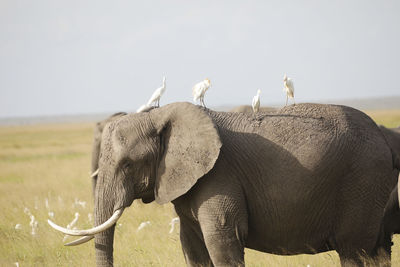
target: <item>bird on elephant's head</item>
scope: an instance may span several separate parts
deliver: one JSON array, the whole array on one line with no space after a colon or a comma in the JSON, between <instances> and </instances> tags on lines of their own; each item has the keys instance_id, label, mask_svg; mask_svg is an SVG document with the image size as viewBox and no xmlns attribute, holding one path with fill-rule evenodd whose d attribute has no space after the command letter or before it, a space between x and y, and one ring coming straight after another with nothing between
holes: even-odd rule
<instances>
[{"instance_id":1,"label":"bird on elephant's head","mask_svg":"<svg viewBox=\"0 0 400 267\"><path fill-rule=\"evenodd\" d=\"M129 114L107 123L102 134L97 179L95 186L95 227L88 230L69 230L48 222L54 227L69 235L84 236L76 244L95 238L97 266L111 266L113 262L113 245L115 224L125 208L129 207L135 199L142 199L145 204L154 200L161 204L172 202L179 217L181 245L188 266L244 266L244 247L275 254L289 255L337 250L343 265L363 265L360 255L378 259L377 252L384 248L384 256L390 257L387 244L391 240L384 239L380 242L384 208L397 179L393 172L392 153L379 129L371 119L361 112L347 107L330 105L302 104L287 107L272 114L262 114L256 117L250 114L214 111L187 103L175 103L143 113ZM351 216L357 210L357 216Z\"/></svg>"}]
</instances>

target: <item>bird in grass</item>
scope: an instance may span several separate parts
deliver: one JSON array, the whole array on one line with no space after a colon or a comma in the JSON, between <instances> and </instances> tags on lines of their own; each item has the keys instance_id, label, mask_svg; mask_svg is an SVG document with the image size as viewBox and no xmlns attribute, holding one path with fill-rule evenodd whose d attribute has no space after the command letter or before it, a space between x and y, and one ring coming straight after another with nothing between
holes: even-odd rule
<instances>
[{"instance_id":1,"label":"bird in grass","mask_svg":"<svg viewBox=\"0 0 400 267\"><path fill-rule=\"evenodd\" d=\"M257 90L257 95L254 96L252 102L252 104L253 112L256 113L259 111L260 103L260 96L261 90Z\"/></svg>"},{"instance_id":2,"label":"bird in grass","mask_svg":"<svg viewBox=\"0 0 400 267\"><path fill-rule=\"evenodd\" d=\"M73 229L73 228L77 222L79 218L80 214L77 212L76 212L73 220L67 225L67 229ZM63 243L64 242L67 240L68 236L69 235L65 235L63 239Z\"/></svg>"},{"instance_id":3,"label":"bird in grass","mask_svg":"<svg viewBox=\"0 0 400 267\"><path fill-rule=\"evenodd\" d=\"M284 76L283 82L284 80L284 87L283 89L286 93L286 106L288 102L288 98L292 98L295 105L294 94L294 87L292 79L287 77L286 73Z\"/></svg>"},{"instance_id":4,"label":"bird in grass","mask_svg":"<svg viewBox=\"0 0 400 267\"><path fill-rule=\"evenodd\" d=\"M179 223L179 217L174 217L176 218L173 218L169 224L171 227L169 232L170 234L174 232L175 226L175 224Z\"/></svg>"},{"instance_id":5,"label":"bird in grass","mask_svg":"<svg viewBox=\"0 0 400 267\"><path fill-rule=\"evenodd\" d=\"M150 221L144 221L146 222L142 222L137 229L137 232L141 231L142 229L151 224Z\"/></svg>"},{"instance_id":6,"label":"bird in grass","mask_svg":"<svg viewBox=\"0 0 400 267\"><path fill-rule=\"evenodd\" d=\"M204 103L204 97L205 93L209 88L211 85L211 83L209 79L207 78L201 82L198 83L193 86L192 91L193 96L193 100L195 103L198 99L199 100L202 106L205 107L206 107Z\"/></svg>"},{"instance_id":7,"label":"bird in grass","mask_svg":"<svg viewBox=\"0 0 400 267\"><path fill-rule=\"evenodd\" d=\"M155 107L159 107L159 104L161 96L162 96L166 89L166 78L164 75L163 79L163 83L162 86L156 89L149 100L147 104L148 107L150 107L153 103L157 106Z\"/></svg>"}]
</instances>

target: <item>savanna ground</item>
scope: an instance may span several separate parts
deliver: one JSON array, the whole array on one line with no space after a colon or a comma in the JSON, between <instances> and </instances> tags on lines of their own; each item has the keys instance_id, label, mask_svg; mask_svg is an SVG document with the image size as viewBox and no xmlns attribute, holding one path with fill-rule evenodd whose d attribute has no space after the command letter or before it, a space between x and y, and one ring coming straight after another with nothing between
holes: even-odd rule
<instances>
[{"instance_id":1,"label":"savanna ground","mask_svg":"<svg viewBox=\"0 0 400 267\"><path fill-rule=\"evenodd\" d=\"M46 221L49 217L49 212L54 212L54 221L59 224L65 226L71 222L77 211L80 216L76 224L77 228L87 228L93 226L89 217L93 210L91 184L89 176L91 143L94 123L86 124L64 124L0 127L0 266L16 266L16 261L22 266L95 266L93 241L76 247L63 247L63 235L50 228ZM127 209L120 220L116 229L114 254L116 266L185 266L179 240L179 226L171 235L169 223L176 215L171 204L161 206L154 203L145 205L135 201L131 208ZM246 249L245 258L247 266L321 266L340 266L336 252L332 252L315 255L277 256L258 252ZM397 127L400 123L400 110L366 112L378 123L390 127ZM400 240L395 236L392 258L394 266L400 266ZM33 215L38 222L35 236L32 234L29 213ZM151 221L150 225L139 232L135 231L142 221ZM16 224L20 224L20 229L16 229Z\"/></svg>"}]
</instances>

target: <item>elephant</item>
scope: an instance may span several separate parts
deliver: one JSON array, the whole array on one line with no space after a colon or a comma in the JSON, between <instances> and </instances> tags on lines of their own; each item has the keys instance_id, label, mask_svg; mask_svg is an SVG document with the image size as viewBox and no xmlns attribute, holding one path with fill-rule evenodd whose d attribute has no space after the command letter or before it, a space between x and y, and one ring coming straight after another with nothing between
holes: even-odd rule
<instances>
[{"instance_id":1,"label":"elephant","mask_svg":"<svg viewBox=\"0 0 400 267\"><path fill-rule=\"evenodd\" d=\"M387 128L384 126L380 125L379 127L386 138L389 145L391 147L398 157L400 157L400 127L396 128Z\"/></svg>"},{"instance_id":2,"label":"elephant","mask_svg":"<svg viewBox=\"0 0 400 267\"><path fill-rule=\"evenodd\" d=\"M242 106L238 106L230 110L230 112L234 112L249 113L253 113L253 111L252 106L248 105L240 105ZM269 107L260 107L259 110L260 113L270 113L274 112L278 110L277 108Z\"/></svg>"},{"instance_id":3,"label":"elephant","mask_svg":"<svg viewBox=\"0 0 400 267\"><path fill-rule=\"evenodd\" d=\"M393 234L400 234L400 216L399 193L399 182L395 188L394 188L392 192L385 208L384 219L385 239L390 240ZM400 127L396 128L387 128L381 125L379 126L387 141L392 150L397 158L400 158Z\"/></svg>"},{"instance_id":4,"label":"elephant","mask_svg":"<svg viewBox=\"0 0 400 267\"><path fill-rule=\"evenodd\" d=\"M398 171L400 167L378 126L365 113L346 106L315 104L298 104L285 107L278 112L269 114L251 114L215 111L185 102L171 104L142 113L127 114L106 124L102 135L94 207L95 227L87 230L68 230L48 221L55 228L63 233L89 239L94 236L97 266L113 266L113 247L115 224L125 210L138 198L147 203L154 201L160 204L172 202L180 220L180 239L185 260L188 266L244 266L244 248L282 255L313 254L333 250L338 252L342 266L364 266L365 258L377 262L390 262L390 240L385 236L384 209L397 180Z\"/></svg>"}]
</instances>

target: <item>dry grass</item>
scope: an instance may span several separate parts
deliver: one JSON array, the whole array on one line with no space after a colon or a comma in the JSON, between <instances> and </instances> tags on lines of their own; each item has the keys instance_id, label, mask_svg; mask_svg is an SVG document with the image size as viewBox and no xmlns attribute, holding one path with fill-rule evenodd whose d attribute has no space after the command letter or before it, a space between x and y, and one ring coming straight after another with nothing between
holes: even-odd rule
<instances>
[{"instance_id":1,"label":"dry grass","mask_svg":"<svg viewBox=\"0 0 400 267\"><path fill-rule=\"evenodd\" d=\"M74 217L75 212L81 213L76 227L83 228L92 226L87 216L93 210L89 171L93 124L62 124L54 125L21 126L15 127L0 127L0 209L2 213L0 221L0 266L15 266L14 262L19 262L19 266L94 266L94 254L93 241L78 247L64 247L62 243L63 235L51 229L46 222L49 217L45 203L47 198L49 204L49 208L55 215L54 220L59 224L66 226ZM117 227L115 241L115 266L185 266L184 259L181 251L178 230L169 235L169 222L175 216L171 204L162 206L153 203L146 205L135 202L132 207L126 210ZM317 255L277 256L246 250L246 262L248 266L317 266L340 266L336 252L325 253ZM400 124L400 111L375 111L369 113L378 123L393 127ZM38 221L37 235L31 236L30 217L23 212L26 206ZM396 238L393 250L393 266L400 266L399 243ZM151 221L151 225L136 234L136 229L140 223L147 220ZM87 202L85 207L74 205L75 199ZM15 224L21 224L21 230L15 230Z\"/></svg>"},{"instance_id":2,"label":"dry grass","mask_svg":"<svg viewBox=\"0 0 400 267\"><path fill-rule=\"evenodd\" d=\"M389 128L395 128L400 126L400 109L397 109L393 110L376 110L366 111L367 114L379 124L383 125Z\"/></svg>"}]
</instances>

